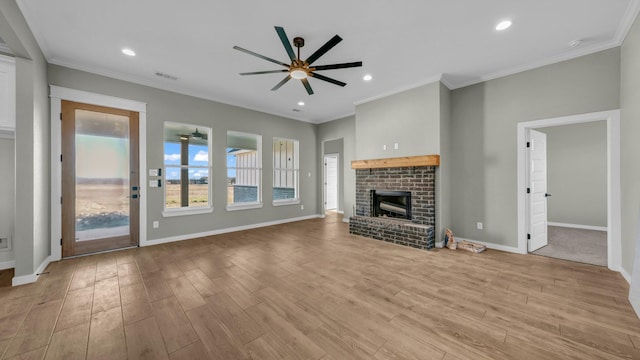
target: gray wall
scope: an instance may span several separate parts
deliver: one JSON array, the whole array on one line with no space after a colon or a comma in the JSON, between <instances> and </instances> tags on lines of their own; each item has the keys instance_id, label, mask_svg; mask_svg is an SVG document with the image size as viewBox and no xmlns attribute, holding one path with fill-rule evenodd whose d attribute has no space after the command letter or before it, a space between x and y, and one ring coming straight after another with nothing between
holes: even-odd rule
<instances>
[{"instance_id":1,"label":"gray wall","mask_svg":"<svg viewBox=\"0 0 640 360\"><path fill-rule=\"evenodd\" d=\"M340 139L324 141L323 146L323 154L338 154L338 211L344 211L344 150L343 152L344 144L344 139L340 138ZM324 197L318 199L320 203L324 202ZM319 184L323 185L322 180Z\"/></svg>"},{"instance_id":2,"label":"gray wall","mask_svg":"<svg viewBox=\"0 0 640 360\"><path fill-rule=\"evenodd\" d=\"M0 237L9 239L13 243L14 230L15 182L15 144L13 139L0 138L0 169L2 169L0 192ZM14 260L14 253L12 249L11 251L0 251L0 262L5 262Z\"/></svg>"},{"instance_id":3,"label":"gray wall","mask_svg":"<svg viewBox=\"0 0 640 360\"><path fill-rule=\"evenodd\" d=\"M355 116L348 117L328 122L317 125L318 167L317 171L320 175L319 180L320 184L322 180L322 170L324 147L327 141L342 139L343 146L342 167L340 170L343 179L340 185L343 198L340 208L344 210L344 219L348 219L352 215L355 204L355 171L351 167L351 161L355 160L355 154L356 150L355 143ZM317 190L317 195L318 199L322 199L323 193L323 189L319 186ZM322 213L322 204L318 200L318 213Z\"/></svg>"},{"instance_id":4,"label":"gray wall","mask_svg":"<svg viewBox=\"0 0 640 360\"><path fill-rule=\"evenodd\" d=\"M16 192L19 196L16 201L14 250L16 263L15 276L32 275L50 253L50 221L49 164L50 142L49 106L47 80L47 65L39 47L17 5L14 0L0 1L0 35L15 54L16 60L16 158L21 160L16 163L16 188Z\"/></svg>"},{"instance_id":5,"label":"gray wall","mask_svg":"<svg viewBox=\"0 0 640 360\"><path fill-rule=\"evenodd\" d=\"M451 145L452 149L451 174L451 217L454 234L468 238L517 248L516 147L516 124L520 122L615 109L619 108L620 80L620 48L616 48L474 85L452 91ZM484 222L484 230L475 230L477 221Z\"/></svg>"},{"instance_id":6,"label":"gray wall","mask_svg":"<svg viewBox=\"0 0 640 360\"><path fill-rule=\"evenodd\" d=\"M548 207L547 220L551 222L602 227L607 227L607 125L605 121L593 122L550 127L537 130L547 134L547 192L553 195L547 201Z\"/></svg>"},{"instance_id":7,"label":"gray wall","mask_svg":"<svg viewBox=\"0 0 640 360\"><path fill-rule=\"evenodd\" d=\"M636 249L636 237L638 237L638 227L640 196L640 163L639 159L640 149L640 100L640 21L637 17L635 22L628 34L621 49L621 155L622 229L622 267L630 274L634 271L634 281L640 288L640 269L634 268L634 256L640 249ZM636 262L635 268L640 266L640 262ZM633 304L639 306L635 309L640 310L640 304Z\"/></svg>"},{"instance_id":8,"label":"gray wall","mask_svg":"<svg viewBox=\"0 0 640 360\"><path fill-rule=\"evenodd\" d=\"M183 95L54 65L49 65L49 81L54 85L139 101L147 103L147 168L159 168L163 166L163 124L167 121L184 123L211 127L213 144L212 183L214 213L208 214L164 218L161 213L163 209L163 188L149 188L147 199L148 240L205 232L239 226L286 219L317 214L317 178L316 133L314 125L241 108ZM263 157L263 208L229 212L225 211L226 199L226 146L228 130L244 132L262 135ZM302 211L300 205L272 206L273 161L272 156L273 137L286 138L300 140L300 188ZM152 229L152 221L160 221L159 229Z\"/></svg>"},{"instance_id":9,"label":"gray wall","mask_svg":"<svg viewBox=\"0 0 640 360\"><path fill-rule=\"evenodd\" d=\"M356 106L356 158L359 160L436 154L440 154L440 82L436 82ZM394 143L399 143L399 150L394 150ZM382 149L386 143L387 151Z\"/></svg>"}]
</instances>

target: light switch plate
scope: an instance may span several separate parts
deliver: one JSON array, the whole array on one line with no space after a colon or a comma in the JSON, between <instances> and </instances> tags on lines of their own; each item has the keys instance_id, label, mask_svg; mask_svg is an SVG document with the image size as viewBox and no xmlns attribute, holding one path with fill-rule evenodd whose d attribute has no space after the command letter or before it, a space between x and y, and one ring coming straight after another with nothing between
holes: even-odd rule
<instances>
[{"instance_id":1,"label":"light switch plate","mask_svg":"<svg viewBox=\"0 0 640 360\"><path fill-rule=\"evenodd\" d=\"M152 177L159 176L159 169L149 169L149 176L154 176Z\"/></svg>"}]
</instances>

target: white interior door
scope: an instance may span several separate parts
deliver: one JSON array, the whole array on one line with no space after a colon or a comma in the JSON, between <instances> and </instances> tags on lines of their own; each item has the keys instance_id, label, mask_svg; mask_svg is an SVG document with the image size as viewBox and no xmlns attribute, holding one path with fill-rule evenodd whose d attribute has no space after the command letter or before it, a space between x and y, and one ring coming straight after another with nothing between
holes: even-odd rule
<instances>
[{"instance_id":1,"label":"white interior door","mask_svg":"<svg viewBox=\"0 0 640 360\"><path fill-rule=\"evenodd\" d=\"M325 158L325 210L336 210L338 206L338 155L326 155Z\"/></svg>"},{"instance_id":2,"label":"white interior door","mask_svg":"<svg viewBox=\"0 0 640 360\"><path fill-rule=\"evenodd\" d=\"M546 134L535 130L530 130L529 141L529 187L530 191L529 196L529 230L530 240L528 244L528 251L532 252L548 244L547 231L547 196L547 177Z\"/></svg>"}]
</instances>

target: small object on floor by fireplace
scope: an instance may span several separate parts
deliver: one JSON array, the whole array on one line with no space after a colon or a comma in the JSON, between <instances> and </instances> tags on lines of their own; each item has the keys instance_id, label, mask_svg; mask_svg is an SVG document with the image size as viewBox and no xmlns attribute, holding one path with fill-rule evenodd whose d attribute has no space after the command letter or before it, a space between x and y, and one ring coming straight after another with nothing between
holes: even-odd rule
<instances>
[{"instance_id":1,"label":"small object on floor by fireplace","mask_svg":"<svg viewBox=\"0 0 640 360\"><path fill-rule=\"evenodd\" d=\"M484 245L471 242L467 241L462 241L457 243L457 247L460 249L468 251L475 253L479 253L484 251L486 250L486 246Z\"/></svg>"},{"instance_id":2,"label":"small object on floor by fireplace","mask_svg":"<svg viewBox=\"0 0 640 360\"><path fill-rule=\"evenodd\" d=\"M454 237L452 232L450 229L446 229L445 233L444 242L445 246L450 249L453 250L455 250L457 248L457 244Z\"/></svg>"}]
</instances>

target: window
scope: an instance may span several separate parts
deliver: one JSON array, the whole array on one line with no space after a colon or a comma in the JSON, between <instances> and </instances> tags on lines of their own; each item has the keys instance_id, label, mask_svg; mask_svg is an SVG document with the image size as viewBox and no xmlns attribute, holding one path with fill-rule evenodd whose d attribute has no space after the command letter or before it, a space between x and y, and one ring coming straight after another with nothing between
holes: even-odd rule
<instances>
[{"instance_id":1,"label":"window","mask_svg":"<svg viewBox=\"0 0 640 360\"><path fill-rule=\"evenodd\" d=\"M261 136L253 134L229 131L227 135L227 210L236 210L252 208L257 208L262 206L261 187L262 179Z\"/></svg>"},{"instance_id":2,"label":"window","mask_svg":"<svg viewBox=\"0 0 640 360\"><path fill-rule=\"evenodd\" d=\"M212 212L211 199L211 189L210 180L211 168L210 141L211 129L199 126L166 122L164 128L165 205L164 216L171 216L208 212Z\"/></svg>"},{"instance_id":3,"label":"window","mask_svg":"<svg viewBox=\"0 0 640 360\"><path fill-rule=\"evenodd\" d=\"M299 163L298 159L299 149L299 142L296 140L274 138L273 145L273 162L274 166L273 181L273 205L282 205L299 203L299 191L298 187L299 181Z\"/></svg>"}]
</instances>

